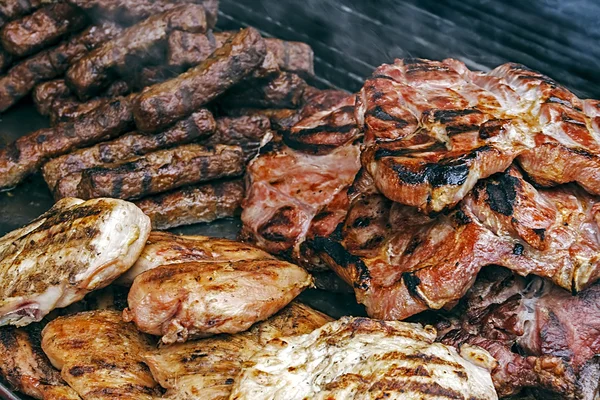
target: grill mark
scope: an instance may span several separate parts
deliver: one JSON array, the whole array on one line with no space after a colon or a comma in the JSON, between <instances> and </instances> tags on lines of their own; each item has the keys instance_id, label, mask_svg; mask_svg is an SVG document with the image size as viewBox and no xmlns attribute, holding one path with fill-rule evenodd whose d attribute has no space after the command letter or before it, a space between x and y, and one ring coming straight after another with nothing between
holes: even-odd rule
<instances>
[{"instance_id":1,"label":"grill mark","mask_svg":"<svg viewBox=\"0 0 600 400\"><path fill-rule=\"evenodd\" d=\"M446 132L448 136L451 136L467 132L478 131L480 128L480 126L475 124L458 124L460 125L448 126L446 128Z\"/></svg>"},{"instance_id":2,"label":"grill mark","mask_svg":"<svg viewBox=\"0 0 600 400\"><path fill-rule=\"evenodd\" d=\"M356 288L362 290L369 290L371 278L368 268L360 258L352 254L345 249L343 245L328 238L322 237L315 237L310 244L315 251L324 253L331 257L336 264L345 269L349 267L353 266L357 273L357 278L353 285Z\"/></svg>"},{"instance_id":3,"label":"grill mark","mask_svg":"<svg viewBox=\"0 0 600 400\"><path fill-rule=\"evenodd\" d=\"M517 190L520 186L520 183L518 179L506 173L502 173L489 180L485 183L485 187L487 195L485 201L492 210L501 214L508 216L512 215L514 211L514 205L516 201L516 196Z\"/></svg>"},{"instance_id":4,"label":"grill mark","mask_svg":"<svg viewBox=\"0 0 600 400\"><path fill-rule=\"evenodd\" d=\"M370 390L394 390L402 393L411 392L415 392L424 395L447 398L448 399L465 400L461 393L449 388L445 387L434 381L421 382L414 380L399 380L383 379L373 384Z\"/></svg>"},{"instance_id":5,"label":"grill mark","mask_svg":"<svg viewBox=\"0 0 600 400\"><path fill-rule=\"evenodd\" d=\"M393 121L398 123L402 126L397 126L399 129L408 125L408 121L404 119L390 115L390 114L383 110L381 106L378 105L368 110L365 114L369 116L372 116L378 119L385 121Z\"/></svg>"},{"instance_id":6,"label":"grill mark","mask_svg":"<svg viewBox=\"0 0 600 400\"><path fill-rule=\"evenodd\" d=\"M524 250L524 246L522 244L518 243L516 243L513 248L513 251L512 251L514 255L522 255Z\"/></svg>"},{"instance_id":7,"label":"grill mark","mask_svg":"<svg viewBox=\"0 0 600 400\"><path fill-rule=\"evenodd\" d=\"M447 124L453 122L457 117L469 115L474 114L483 114L479 110L475 109L460 109L448 110L436 109L433 113L434 120L437 120L443 124Z\"/></svg>"},{"instance_id":8,"label":"grill mark","mask_svg":"<svg viewBox=\"0 0 600 400\"><path fill-rule=\"evenodd\" d=\"M420 279L414 273L406 272L402 274L402 279L409 293L415 298L421 301L424 301L417 289L419 284L421 283Z\"/></svg>"},{"instance_id":9,"label":"grill mark","mask_svg":"<svg viewBox=\"0 0 600 400\"><path fill-rule=\"evenodd\" d=\"M392 80L390 81L396 82L396 80L389 76L381 74L376 74L378 75L372 75L371 79L381 79Z\"/></svg>"},{"instance_id":10,"label":"grill mark","mask_svg":"<svg viewBox=\"0 0 600 400\"><path fill-rule=\"evenodd\" d=\"M424 151L446 151L446 145L440 142L436 142L431 145L427 147L411 148L396 149L378 148L375 152L374 159L379 160L385 157L400 157L408 155L415 153L420 153Z\"/></svg>"}]
</instances>

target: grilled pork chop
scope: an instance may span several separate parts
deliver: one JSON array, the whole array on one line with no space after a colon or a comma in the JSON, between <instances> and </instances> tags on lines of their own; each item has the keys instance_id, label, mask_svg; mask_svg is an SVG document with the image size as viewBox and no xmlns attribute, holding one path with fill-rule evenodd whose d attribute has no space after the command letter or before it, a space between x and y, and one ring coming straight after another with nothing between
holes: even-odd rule
<instances>
[{"instance_id":1,"label":"grilled pork chop","mask_svg":"<svg viewBox=\"0 0 600 400\"><path fill-rule=\"evenodd\" d=\"M263 251L244 244L224 240L199 237L185 238L179 241L164 236L142 257L142 264L136 267L136 271L146 270L134 279L128 297L129 308L124 310L123 317L126 321L133 321L142 332L162 336L162 342L166 344L185 341L189 338L208 336L221 333L236 333L246 330L253 324L269 317L284 307L306 288L312 284L312 277L301 268L287 262L278 260ZM174 260L172 256L181 254L188 260ZM152 253L160 253L158 260L152 258ZM167 254L158 249L167 245Z\"/></svg>"},{"instance_id":2,"label":"grilled pork chop","mask_svg":"<svg viewBox=\"0 0 600 400\"><path fill-rule=\"evenodd\" d=\"M495 362L487 352L475 347L463 347L460 354L453 348L435 342L436 330L430 326L424 328L418 324L345 317L329 323L309 334L272 340L245 365L235 382L230 399L284 399L288 400L317 399L400 399L404 400L449 398L458 399L497 399L489 372Z\"/></svg>"},{"instance_id":3,"label":"grilled pork chop","mask_svg":"<svg viewBox=\"0 0 600 400\"><path fill-rule=\"evenodd\" d=\"M85 202L75 198L66 198L56 203L49 211L27 225L4 236L0 241L0 326L9 324L21 326L40 320L54 308L64 307L81 299L89 292L106 286L131 267L141 252L150 232L150 220L140 209L131 203L114 199L96 199Z\"/></svg>"},{"instance_id":4,"label":"grilled pork chop","mask_svg":"<svg viewBox=\"0 0 600 400\"><path fill-rule=\"evenodd\" d=\"M48 323L42 332L42 348L54 366L60 370L63 378L85 400L114 399L150 400L159 394L158 387L148 368L143 362L142 355L151 349L151 342L131 324L123 322L119 312L112 310L103 310L80 313L58 318Z\"/></svg>"},{"instance_id":5,"label":"grilled pork chop","mask_svg":"<svg viewBox=\"0 0 600 400\"><path fill-rule=\"evenodd\" d=\"M483 271L465 299L460 317L438 322L439 336L443 343L459 346L465 343L476 344L488 350L499 362L491 375L499 395L517 394L524 387L534 388L539 394L539 398L592 399L598 395L600 376L600 322L600 309L598 305L600 294L600 285L596 284L575 296L539 277L521 278L499 267Z\"/></svg>"},{"instance_id":6,"label":"grilled pork chop","mask_svg":"<svg viewBox=\"0 0 600 400\"><path fill-rule=\"evenodd\" d=\"M167 346L148 352L144 357L144 361L149 367L154 377L161 386L168 390L163 398L182 400L198 399L198 393L202 394L202 400L225 400L229 398L234 380L247 360L270 340L284 336L291 336L309 333L330 321L329 317L301 303L293 302L272 317L253 326L250 330L233 335L221 335L210 338Z\"/></svg>"},{"instance_id":7,"label":"grilled pork chop","mask_svg":"<svg viewBox=\"0 0 600 400\"><path fill-rule=\"evenodd\" d=\"M600 271L599 264L600 235L598 221L600 208L595 198L576 186L537 190L524 180L516 166L480 182L455 211L432 218L418 212L415 208L394 203L377 192L371 177L362 171L349 194L353 201L343 226L330 237L317 237L309 244L345 281L354 286L358 301L366 305L368 314L373 317L385 319L402 319L429 308L436 309L453 306L471 287L479 270L484 266L494 264L504 266L523 276L533 274L551 279L556 284L574 292L582 290L598 279Z\"/></svg>"},{"instance_id":8,"label":"grilled pork chop","mask_svg":"<svg viewBox=\"0 0 600 400\"><path fill-rule=\"evenodd\" d=\"M462 63L452 59L441 62L417 59L405 59L379 67L365 84L357 100L356 119L365 132L366 151L362 155L362 164L374 178L378 189L391 200L414 206L427 213L438 212L456 205L475 185L477 181L504 170L517 158L524 169L538 184L547 185L576 181L592 194L600 194L600 144L596 138L599 132L594 101L583 101L547 77L516 64L505 64L487 74L469 71Z\"/></svg>"}]
</instances>

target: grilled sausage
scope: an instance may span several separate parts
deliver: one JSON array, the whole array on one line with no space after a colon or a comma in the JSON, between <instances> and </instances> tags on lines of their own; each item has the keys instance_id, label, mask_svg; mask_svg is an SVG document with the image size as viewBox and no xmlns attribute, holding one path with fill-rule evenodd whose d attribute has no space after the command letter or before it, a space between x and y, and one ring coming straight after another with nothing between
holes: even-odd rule
<instances>
[{"instance_id":1,"label":"grilled sausage","mask_svg":"<svg viewBox=\"0 0 600 400\"><path fill-rule=\"evenodd\" d=\"M20 17L32 13L36 9L43 5L42 3L48 4L56 1L52 0L3 0L0 4L0 27L1 27L10 21Z\"/></svg>"},{"instance_id":2,"label":"grilled sausage","mask_svg":"<svg viewBox=\"0 0 600 400\"><path fill-rule=\"evenodd\" d=\"M244 188L243 181L238 179L233 181L213 182L185 188L144 198L134 203L151 219L152 228L162 230L184 225L211 222L223 218L233 217L239 214L242 201L244 197Z\"/></svg>"},{"instance_id":3,"label":"grilled sausage","mask_svg":"<svg viewBox=\"0 0 600 400\"><path fill-rule=\"evenodd\" d=\"M137 99L134 112L136 124L141 131L157 131L190 114L215 98L240 81L262 63L266 54L266 45L259 32L252 28L247 28L235 35L223 46L215 51L206 61L171 80L145 89Z\"/></svg>"},{"instance_id":4,"label":"grilled sausage","mask_svg":"<svg viewBox=\"0 0 600 400\"><path fill-rule=\"evenodd\" d=\"M155 57L156 51L160 44L166 40L170 32L177 29L194 32L205 32L207 28L206 15L203 7L198 5L181 5L163 13L151 17L125 30L122 35L110 41L93 51L71 66L67 72L66 77L67 82L80 99L85 99L95 94L108 85L113 70L126 70L130 68L130 57L146 61Z\"/></svg>"},{"instance_id":5,"label":"grilled sausage","mask_svg":"<svg viewBox=\"0 0 600 400\"><path fill-rule=\"evenodd\" d=\"M39 113L45 116L50 115L54 102L60 99L66 99L71 96L71 92L65 83L64 78L55 80L44 82L35 87L32 93L33 100Z\"/></svg>"},{"instance_id":6,"label":"grilled sausage","mask_svg":"<svg viewBox=\"0 0 600 400\"><path fill-rule=\"evenodd\" d=\"M236 146L219 145L212 149L195 144L189 144L172 149L157 151L125 163L87 169L83 171L81 181L78 187L78 197L83 198L110 197L126 199L140 198L146 195L163 192L187 185L227 177L239 176L243 173L244 167L243 153L241 148Z\"/></svg>"},{"instance_id":7,"label":"grilled sausage","mask_svg":"<svg viewBox=\"0 0 600 400\"><path fill-rule=\"evenodd\" d=\"M282 72L272 78L258 81L248 81L230 91L222 101L222 104L226 107L249 107L272 108L296 108L300 106L303 96L303 92L306 86L306 82L296 74L284 72Z\"/></svg>"},{"instance_id":8,"label":"grilled sausage","mask_svg":"<svg viewBox=\"0 0 600 400\"><path fill-rule=\"evenodd\" d=\"M213 146L219 144L235 145L240 146L243 150L246 162L257 155L261 144L265 143L272 137L272 133L270 129L270 122L268 118L260 115L252 116L230 117L220 117L217 121L215 134L201 142L202 145Z\"/></svg>"}]
</instances>

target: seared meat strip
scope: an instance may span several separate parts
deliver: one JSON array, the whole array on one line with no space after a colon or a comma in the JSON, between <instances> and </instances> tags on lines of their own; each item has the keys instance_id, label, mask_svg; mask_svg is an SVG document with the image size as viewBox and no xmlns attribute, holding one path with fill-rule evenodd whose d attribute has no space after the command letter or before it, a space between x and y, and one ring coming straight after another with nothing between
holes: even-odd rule
<instances>
[{"instance_id":1,"label":"seared meat strip","mask_svg":"<svg viewBox=\"0 0 600 400\"><path fill-rule=\"evenodd\" d=\"M118 21L122 23L129 24L137 22L152 16L169 10L182 4L201 4L206 10L208 26L212 29L216 24L218 9L218 0L66 0L66 2L77 6L105 20Z\"/></svg>"},{"instance_id":2,"label":"seared meat strip","mask_svg":"<svg viewBox=\"0 0 600 400\"><path fill-rule=\"evenodd\" d=\"M136 277L130 290L128 298L129 308L124 310L123 317L125 321L133 321L142 332L162 336L162 343L169 344L185 341L192 338L203 337L221 333L235 333L245 331L253 324L269 317L284 307L306 288L312 284L312 279L306 271L299 267L277 259L265 253L263 258L255 259L255 251L250 251L249 258L232 261L195 261L164 265L144 272ZM247 246L242 244L242 254Z\"/></svg>"},{"instance_id":3,"label":"seared meat strip","mask_svg":"<svg viewBox=\"0 0 600 400\"><path fill-rule=\"evenodd\" d=\"M213 148L208 148L195 144L188 144L172 149L157 151L124 163L87 169L83 171L81 181L78 186L78 197L85 198L108 197L129 199L142 197L146 195L163 192L187 185L228 177L240 176L244 172L243 150L237 146L218 145Z\"/></svg>"},{"instance_id":4,"label":"seared meat strip","mask_svg":"<svg viewBox=\"0 0 600 400\"><path fill-rule=\"evenodd\" d=\"M32 96L34 102L39 113L45 116L50 115L53 105L55 101L69 98L71 95L71 91L67 86L64 79L56 79L58 80L47 81L36 86L33 91Z\"/></svg>"},{"instance_id":5,"label":"seared meat strip","mask_svg":"<svg viewBox=\"0 0 600 400\"><path fill-rule=\"evenodd\" d=\"M111 141L103 142L91 147L78 150L51 160L45 164L42 170L45 180L57 199L77 195L77 187L81 179L81 171L89 168L101 166L110 163L117 163L161 149L171 147L178 144L186 143L209 136L215 131L216 123L211 113L205 109L201 109L186 119L179 122L163 132L153 135L145 135L134 132L117 138Z\"/></svg>"},{"instance_id":6,"label":"seared meat strip","mask_svg":"<svg viewBox=\"0 0 600 400\"><path fill-rule=\"evenodd\" d=\"M5 50L19 57L21 57L31 54L57 42L61 37L84 28L87 23L87 19L81 10L68 4L58 3L41 8L30 15L17 20L5 24L0 34L0 40L4 49Z\"/></svg>"},{"instance_id":7,"label":"seared meat strip","mask_svg":"<svg viewBox=\"0 0 600 400\"><path fill-rule=\"evenodd\" d=\"M63 74L67 69L69 65L102 43L116 36L121 32L121 28L113 24L106 23L97 26L93 26L76 35L55 47L41 52L13 66L4 76L0 77L0 112L4 111L16 103L30 92L36 84L48 80L53 79Z\"/></svg>"},{"instance_id":8,"label":"seared meat strip","mask_svg":"<svg viewBox=\"0 0 600 400\"><path fill-rule=\"evenodd\" d=\"M263 116L254 115L256 116L243 116L235 118L227 117L222 117L217 119L216 129L215 134L200 143L207 146L214 146L218 144L237 145L243 149L245 160L248 161L257 155L261 146L268 142L272 136L269 119Z\"/></svg>"},{"instance_id":9,"label":"seared meat strip","mask_svg":"<svg viewBox=\"0 0 600 400\"><path fill-rule=\"evenodd\" d=\"M25 177L34 172L49 158L64 154L73 149L93 144L120 134L130 129L133 121L130 102L129 98L116 98L109 103L99 107L75 121L62 123L52 128L44 128L22 137L0 150L0 188L10 188L21 182Z\"/></svg>"},{"instance_id":10,"label":"seared meat strip","mask_svg":"<svg viewBox=\"0 0 600 400\"><path fill-rule=\"evenodd\" d=\"M46 325L42 332L42 348L54 366L60 370L63 378L85 400L113 399L150 400L161 394L148 368L143 362L142 355L151 349L151 341L136 329L134 325L123 321L119 312L112 310L103 310L80 313L55 319Z\"/></svg>"},{"instance_id":11,"label":"seared meat strip","mask_svg":"<svg viewBox=\"0 0 600 400\"><path fill-rule=\"evenodd\" d=\"M247 331L232 335L220 335L216 337L161 347L144 355L144 361L150 368L154 377L162 387L168 389L165 398L170 399L194 399L197 393L202 393L202 400L221 400L228 399L235 378L241 370L244 363L271 340L283 337L310 333L314 330L331 321L329 317L301 303L293 302L270 318L254 325Z\"/></svg>"},{"instance_id":12,"label":"seared meat strip","mask_svg":"<svg viewBox=\"0 0 600 400\"><path fill-rule=\"evenodd\" d=\"M64 307L79 300L91 291L106 286L134 264L142 249L150 232L150 220L132 203L111 199L98 199L87 201L69 198L59 201L46 213L23 228L13 231L0 239L0 326L9 324L21 326L40 320L53 309Z\"/></svg>"},{"instance_id":13,"label":"seared meat strip","mask_svg":"<svg viewBox=\"0 0 600 400\"><path fill-rule=\"evenodd\" d=\"M223 106L232 108L241 107L280 108L298 108L302 101L303 92L306 86L306 82L296 74L284 72L282 72L273 77L258 81L250 80L228 92L222 100Z\"/></svg>"},{"instance_id":14,"label":"seared meat strip","mask_svg":"<svg viewBox=\"0 0 600 400\"><path fill-rule=\"evenodd\" d=\"M60 372L53 368L48 359L41 349L40 327L31 325L26 328L0 327L0 372L3 378L15 389L36 399L45 400L80 400L80 396L61 379Z\"/></svg>"},{"instance_id":15,"label":"seared meat strip","mask_svg":"<svg viewBox=\"0 0 600 400\"><path fill-rule=\"evenodd\" d=\"M143 131L154 131L159 130L179 119L188 115L212 100L240 81L262 63L266 54L266 45L259 32L252 28L247 28L234 35L221 47L214 52L206 61L171 80L146 88L137 99L135 111L135 118L138 128Z\"/></svg>"},{"instance_id":16,"label":"seared meat strip","mask_svg":"<svg viewBox=\"0 0 600 400\"><path fill-rule=\"evenodd\" d=\"M206 17L204 9L201 5L181 5L163 13L151 17L125 30L122 34L91 52L72 65L67 72L66 81L80 99L85 99L96 94L110 82L111 74L115 69L128 70L130 66L129 62L131 57L144 61L153 57L154 51L161 43L166 41L169 33L177 29L193 32L205 32L207 28Z\"/></svg>"},{"instance_id":17,"label":"seared meat strip","mask_svg":"<svg viewBox=\"0 0 600 400\"><path fill-rule=\"evenodd\" d=\"M328 323L311 333L292 337L285 337L269 342L244 365L233 386L230 400L252 399L294 400L311 399L383 399L408 400L445 398L481 400L497 399L489 371L496 362L487 352L474 346L464 346L459 353L452 347L435 342L436 332L433 327L399 322L344 317L340 320Z\"/></svg>"},{"instance_id":18,"label":"seared meat strip","mask_svg":"<svg viewBox=\"0 0 600 400\"><path fill-rule=\"evenodd\" d=\"M481 267L492 264L504 266L523 276L533 274L546 277L567 290L580 291L592 284L600 275L597 253L600 246L598 205L596 199L575 186L564 188L535 190L514 167L480 182L453 213L430 218L411 207L393 203L365 183L370 177L362 173L356 184L363 189L349 191L354 200L343 226L337 235L315 239L310 244L345 281L354 286L358 301L366 305L368 315L385 319L402 319L430 308L435 309L451 306L468 291Z\"/></svg>"},{"instance_id":19,"label":"seared meat strip","mask_svg":"<svg viewBox=\"0 0 600 400\"><path fill-rule=\"evenodd\" d=\"M500 362L491 375L499 395L505 396L518 393L521 389L529 387L546 394L543 398L580 399L593 399L598 390L600 374L598 355L600 351L600 310L596 305L600 295L600 285L596 284L575 296L545 280L538 277L528 279L516 276L505 270L492 268L488 271L482 271L477 281L466 297L463 305L464 315L437 323L440 329L439 337L444 343L459 346L465 343L472 343L486 348Z\"/></svg>"},{"instance_id":20,"label":"seared meat strip","mask_svg":"<svg viewBox=\"0 0 600 400\"><path fill-rule=\"evenodd\" d=\"M150 218L153 229L168 229L179 226L200 223L206 223L224 218L233 217L241 213L241 203L244 197L244 185L242 179L232 181L212 182L180 189L174 191L151 196L135 202L138 207Z\"/></svg>"}]
</instances>

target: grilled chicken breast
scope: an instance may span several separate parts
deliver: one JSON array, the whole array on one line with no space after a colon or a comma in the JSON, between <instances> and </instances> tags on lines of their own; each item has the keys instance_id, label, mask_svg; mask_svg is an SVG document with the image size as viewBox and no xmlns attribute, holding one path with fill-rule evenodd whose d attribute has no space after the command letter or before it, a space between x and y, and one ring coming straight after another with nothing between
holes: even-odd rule
<instances>
[{"instance_id":1,"label":"grilled chicken breast","mask_svg":"<svg viewBox=\"0 0 600 400\"><path fill-rule=\"evenodd\" d=\"M134 325L122 321L120 312L112 310L85 312L58 318L48 323L42 332L42 348L54 366L60 370L63 378L84 400L115 399L150 400L159 394L158 387L149 370L142 360L142 355L150 349L151 344L147 337L140 333Z\"/></svg>"},{"instance_id":2,"label":"grilled chicken breast","mask_svg":"<svg viewBox=\"0 0 600 400\"><path fill-rule=\"evenodd\" d=\"M89 292L106 286L133 265L142 250L150 231L150 221L135 204L113 199L96 199L85 202L79 199L67 198L58 202L46 213L23 228L13 231L0 239L0 326L9 324L22 326L34 321L39 321L54 308L64 307L82 298Z\"/></svg>"},{"instance_id":3,"label":"grilled chicken breast","mask_svg":"<svg viewBox=\"0 0 600 400\"><path fill-rule=\"evenodd\" d=\"M275 338L309 333L330 321L329 317L301 303L293 302L272 317L253 326L250 330L232 335L221 335L209 338L166 346L151 351L144 356L145 363L150 367L152 374L159 384L168 390L164 397L173 400L195 400L201 392L201 400L225 400L229 397L234 380L245 362L257 351L270 340Z\"/></svg>"},{"instance_id":4,"label":"grilled chicken breast","mask_svg":"<svg viewBox=\"0 0 600 400\"><path fill-rule=\"evenodd\" d=\"M438 399L443 398L481 400L497 399L489 371L496 363L487 352L474 346L463 346L460 356L454 348L435 342L436 332L433 327L406 323L344 317L340 320L329 323L309 334L272 340L247 362L235 382L230 399L234 400L251 399L271 400L336 399Z\"/></svg>"}]
</instances>

